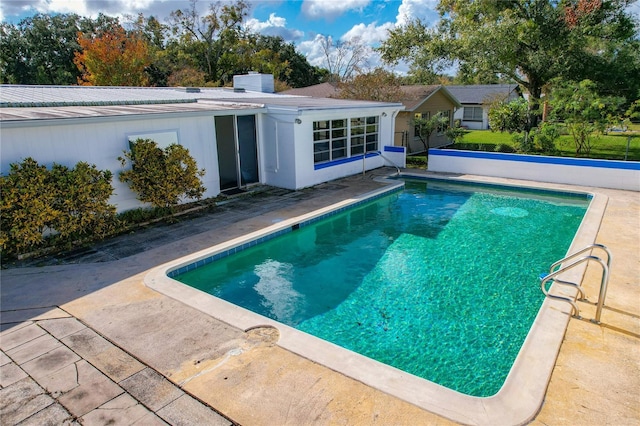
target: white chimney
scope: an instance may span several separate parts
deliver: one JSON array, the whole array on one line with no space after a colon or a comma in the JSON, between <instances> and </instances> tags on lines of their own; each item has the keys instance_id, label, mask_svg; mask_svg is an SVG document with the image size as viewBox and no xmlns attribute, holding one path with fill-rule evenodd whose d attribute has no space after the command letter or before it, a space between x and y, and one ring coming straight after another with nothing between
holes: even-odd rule
<instances>
[{"instance_id":1,"label":"white chimney","mask_svg":"<svg viewBox=\"0 0 640 426\"><path fill-rule=\"evenodd\" d=\"M274 79L272 74L262 74L255 72L250 72L246 75L237 75L233 77L233 83L234 89L243 89L247 91L251 91L267 93L275 93L274 84Z\"/></svg>"}]
</instances>

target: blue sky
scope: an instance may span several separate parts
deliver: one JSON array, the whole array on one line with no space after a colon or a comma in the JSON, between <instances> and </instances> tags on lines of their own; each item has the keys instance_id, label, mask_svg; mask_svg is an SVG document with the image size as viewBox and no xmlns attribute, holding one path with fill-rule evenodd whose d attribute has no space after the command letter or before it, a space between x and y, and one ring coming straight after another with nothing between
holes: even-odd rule
<instances>
[{"instance_id":1,"label":"blue sky","mask_svg":"<svg viewBox=\"0 0 640 426\"><path fill-rule=\"evenodd\" d=\"M375 47L386 38L387 31L414 18L420 18L434 24L438 20L438 14L434 11L437 0L300 0L294 1L272 0L253 0L247 25L256 31L269 35L280 35L286 40L294 43L313 65L322 65L323 57L320 47L320 37L331 37L335 41L347 41L358 37L366 46ZM17 23L21 19L39 12L44 13L76 13L82 16L95 17L101 12L108 15L121 17L141 13L147 16L153 15L163 22L172 10L189 8L189 2L185 0L0 0L0 21ZM374 67L381 64L377 55L371 50L368 67ZM197 4L199 10L205 13L211 1L200 0Z\"/></svg>"},{"instance_id":2,"label":"blue sky","mask_svg":"<svg viewBox=\"0 0 640 426\"><path fill-rule=\"evenodd\" d=\"M323 55L321 47L321 37L331 37L335 41L346 41L358 38L369 47L374 47L387 37L387 31L411 20L418 18L432 25L438 21L438 15L435 10L438 0L298 0L294 1L274 0L248 0L251 5L250 15L246 24L258 32L269 35L280 35L286 40L295 44L299 52L305 55L310 63L314 65L323 66ZM189 1L185 0L0 0L0 21L17 23L21 19L39 12L44 13L76 13L82 16L95 17L101 12L107 15L122 17L141 13L146 16L155 16L163 23L172 10L189 8ZM368 65L369 69L381 65L380 59L374 51L370 50ZM211 0L198 0L197 6L201 13L206 13ZM633 14L640 15L640 2L631 2L629 7ZM394 70L401 73L407 70L402 64Z\"/></svg>"}]
</instances>

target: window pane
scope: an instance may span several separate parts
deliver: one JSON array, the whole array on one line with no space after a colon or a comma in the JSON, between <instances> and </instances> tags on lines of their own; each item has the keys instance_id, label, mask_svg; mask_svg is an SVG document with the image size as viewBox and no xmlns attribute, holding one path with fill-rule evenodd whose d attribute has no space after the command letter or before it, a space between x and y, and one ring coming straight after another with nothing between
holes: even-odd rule
<instances>
[{"instance_id":1,"label":"window pane","mask_svg":"<svg viewBox=\"0 0 640 426\"><path fill-rule=\"evenodd\" d=\"M362 127L352 127L351 130L351 135L360 135L364 133L364 128Z\"/></svg>"},{"instance_id":2,"label":"window pane","mask_svg":"<svg viewBox=\"0 0 640 426\"><path fill-rule=\"evenodd\" d=\"M374 124L378 123L378 118L377 116L373 116L371 117L367 117L366 120L367 124Z\"/></svg>"},{"instance_id":3,"label":"window pane","mask_svg":"<svg viewBox=\"0 0 640 426\"><path fill-rule=\"evenodd\" d=\"M314 152L327 151L329 150L329 142L325 142L323 143L318 143L314 144Z\"/></svg>"},{"instance_id":4,"label":"window pane","mask_svg":"<svg viewBox=\"0 0 640 426\"><path fill-rule=\"evenodd\" d=\"M332 123L332 128L341 128L346 127L346 120L342 119L340 120L333 120Z\"/></svg>"},{"instance_id":5,"label":"window pane","mask_svg":"<svg viewBox=\"0 0 640 426\"><path fill-rule=\"evenodd\" d=\"M362 145L358 145L356 146L352 145L351 150L351 155L355 155L362 154L364 151L364 146Z\"/></svg>"},{"instance_id":6,"label":"window pane","mask_svg":"<svg viewBox=\"0 0 640 426\"><path fill-rule=\"evenodd\" d=\"M332 138L341 138L346 136L346 129L343 128L343 129L332 130Z\"/></svg>"},{"instance_id":7,"label":"window pane","mask_svg":"<svg viewBox=\"0 0 640 426\"><path fill-rule=\"evenodd\" d=\"M330 160L329 159L329 153L327 152L323 152L325 153L320 153L314 154L314 162L316 163L326 161Z\"/></svg>"},{"instance_id":8,"label":"window pane","mask_svg":"<svg viewBox=\"0 0 640 426\"><path fill-rule=\"evenodd\" d=\"M378 131L377 125L368 125L366 128L366 132L369 133L374 133Z\"/></svg>"},{"instance_id":9,"label":"window pane","mask_svg":"<svg viewBox=\"0 0 640 426\"><path fill-rule=\"evenodd\" d=\"M367 143L366 147L367 151L368 152L372 151L376 151L378 150L378 146L377 142L373 142L375 143Z\"/></svg>"},{"instance_id":10,"label":"window pane","mask_svg":"<svg viewBox=\"0 0 640 426\"><path fill-rule=\"evenodd\" d=\"M346 157L346 149L344 148L340 148L342 149L333 150L332 153L332 159L336 159Z\"/></svg>"},{"instance_id":11,"label":"window pane","mask_svg":"<svg viewBox=\"0 0 640 426\"><path fill-rule=\"evenodd\" d=\"M377 134L370 134L372 135L367 135L366 138L367 143L373 142L377 142L378 139Z\"/></svg>"},{"instance_id":12,"label":"window pane","mask_svg":"<svg viewBox=\"0 0 640 426\"><path fill-rule=\"evenodd\" d=\"M317 121L313 123L313 130L317 130L328 129L329 127L329 121L327 120L323 120L325 121Z\"/></svg>"},{"instance_id":13,"label":"window pane","mask_svg":"<svg viewBox=\"0 0 640 426\"><path fill-rule=\"evenodd\" d=\"M352 118L351 121L351 126L361 126L365 124L364 119L365 118Z\"/></svg>"},{"instance_id":14,"label":"window pane","mask_svg":"<svg viewBox=\"0 0 640 426\"><path fill-rule=\"evenodd\" d=\"M314 141L327 140L329 139L329 131L317 131L319 132L314 132Z\"/></svg>"}]
</instances>

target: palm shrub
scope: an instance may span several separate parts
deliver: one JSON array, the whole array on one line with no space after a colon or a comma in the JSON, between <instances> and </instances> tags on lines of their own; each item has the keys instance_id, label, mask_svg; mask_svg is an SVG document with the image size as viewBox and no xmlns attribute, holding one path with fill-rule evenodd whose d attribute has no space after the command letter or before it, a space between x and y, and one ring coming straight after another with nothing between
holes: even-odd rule
<instances>
[{"instance_id":1,"label":"palm shrub","mask_svg":"<svg viewBox=\"0 0 640 426\"><path fill-rule=\"evenodd\" d=\"M118 158L124 168L129 162L132 167L119 173L119 180L126 183L137 194L139 200L160 208L171 208L177 205L183 198L200 199L206 190L200 179L205 173L204 169L198 169L197 164L187 149L180 145L174 144L162 149L152 139L138 139L131 143L131 149Z\"/></svg>"}]
</instances>

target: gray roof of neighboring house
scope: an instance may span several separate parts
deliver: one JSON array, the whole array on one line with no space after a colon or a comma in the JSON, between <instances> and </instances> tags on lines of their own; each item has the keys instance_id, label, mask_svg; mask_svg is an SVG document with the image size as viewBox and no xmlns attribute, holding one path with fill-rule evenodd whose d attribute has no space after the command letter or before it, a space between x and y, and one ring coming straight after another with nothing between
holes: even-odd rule
<instances>
[{"instance_id":1,"label":"gray roof of neighboring house","mask_svg":"<svg viewBox=\"0 0 640 426\"><path fill-rule=\"evenodd\" d=\"M287 95L307 96L323 98L327 98L338 95L339 91L336 84L326 82L306 87L290 89L279 93Z\"/></svg>"},{"instance_id":2,"label":"gray roof of neighboring house","mask_svg":"<svg viewBox=\"0 0 640 426\"><path fill-rule=\"evenodd\" d=\"M89 117L167 113L185 113L277 107L298 110L311 110L345 108L362 108L388 106L399 106L398 104L295 96L284 94L275 94L237 90L229 88L152 88L128 87L64 86L44 86L0 85L0 121L18 121L34 119L77 118Z\"/></svg>"},{"instance_id":3,"label":"gray roof of neighboring house","mask_svg":"<svg viewBox=\"0 0 640 426\"><path fill-rule=\"evenodd\" d=\"M491 84L487 85L450 85L445 87L459 100L461 104L475 104L480 105L497 98L505 99L509 97L513 92L517 93L518 85L516 84Z\"/></svg>"},{"instance_id":4,"label":"gray roof of neighboring house","mask_svg":"<svg viewBox=\"0 0 640 426\"><path fill-rule=\"evenodd\" d=\"M440 85L406 85L401 87L403 94L401 101L405 106L407 111L412 111L424 103L432 96L439 91L442 91L445 96L449 98L454 105L458 107L461 106L457 99L448 89L448 87Z\"/></svg>"},{"instance_id":5,"label":"gray roof of neighboring house","mask_svg":"<svg viewBox=\"0 0 640 426\"><path fill-rule=\"evenodd\" d=\"M461 106L457 99L448 91L448 87L440 85L406 85L400 87L398 96L399 102L405 106L405 110L411 111L423 104L427 99L437 92L441 90L452 102L457 107ZM313 96L329 97L336 96L340 93L340 89L335 84L329 83L323 83L303 88L290 89L281 93L290 95Z\"/></svg>"}]
</instances>

